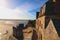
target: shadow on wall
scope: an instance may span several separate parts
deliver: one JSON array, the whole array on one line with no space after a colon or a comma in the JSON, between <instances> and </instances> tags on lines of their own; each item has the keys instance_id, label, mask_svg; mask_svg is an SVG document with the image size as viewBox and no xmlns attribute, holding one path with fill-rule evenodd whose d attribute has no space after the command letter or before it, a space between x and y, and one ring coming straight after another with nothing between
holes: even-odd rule
<instances>
[{"instance_id":1,"label":"shadow on wall","mask_svg":"<svg viewBox=\"0 0 60 40\"><path fill-rule=\"evenodd\" d=\"M19 24L19 26L15 27L17 28L13 27L13 36L14 36L19 40L23 40L24 39L23 34L23 30L22 32L24 25L25 24Z\"/></svg>"},{"instance_id":2,"label":"shadow on wall","mask_svg":"<svg viewBox=\"0 0 60 40\"><path fill-rule=\"evenodd\" d=\"M34 30L33 29L33 33L32 40L37 40L38 38L37 32Z\"/></svg>"}]
</instances>

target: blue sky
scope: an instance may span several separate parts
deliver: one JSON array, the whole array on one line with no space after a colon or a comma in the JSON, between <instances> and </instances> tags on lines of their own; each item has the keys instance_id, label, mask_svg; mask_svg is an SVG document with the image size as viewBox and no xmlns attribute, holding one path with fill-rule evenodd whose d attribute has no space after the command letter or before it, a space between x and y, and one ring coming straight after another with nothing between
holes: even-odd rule
<instances>
[{"instance_id":1,"label":"blue sky","mask_svg":"<svg viewBox=\"0 0 60 40\"><path fill-rule=\"evenodd\" d=\"M33 19L31 20L36 19L36 12L40 11L40 7L44 5L43 4L48 0L3 0L1 1L0 2L1 2L0 5L0 19Z\"/></svg>"}]
</instances>

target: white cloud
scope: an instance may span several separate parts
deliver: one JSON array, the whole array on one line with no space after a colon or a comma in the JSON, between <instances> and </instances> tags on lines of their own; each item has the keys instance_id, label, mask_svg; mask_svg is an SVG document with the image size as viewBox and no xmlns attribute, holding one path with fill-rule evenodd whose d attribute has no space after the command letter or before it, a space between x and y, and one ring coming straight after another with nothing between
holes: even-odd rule
<instances>
[{"instance_id":1,"label":"white cloud","mask_svg":"<svg viewBox=\"0 0 60 40\"><path fill-rule=\"evenodd\" d=\"M0 0L0 6L2 6L6 7L7 5L7 1L9 0Z\"/></svg>"},{"instance_id":2,"label":"white cloud","mask_svg":"<svg viewBox=\"0 0 60 40\"><path fill-rule=\"evenodd\" d=\"M24 3L26 4L19 6L21 7L17 7L14 9L9 8L5 7L8 6L6 4L6 0L1 0L3 1L0 0L1 4L0 2L0 19L34 19L34 16L28 11L32 9L33 9L34 6L32 5L27 4L29 3Z\"/></svg>"}]
</instances>

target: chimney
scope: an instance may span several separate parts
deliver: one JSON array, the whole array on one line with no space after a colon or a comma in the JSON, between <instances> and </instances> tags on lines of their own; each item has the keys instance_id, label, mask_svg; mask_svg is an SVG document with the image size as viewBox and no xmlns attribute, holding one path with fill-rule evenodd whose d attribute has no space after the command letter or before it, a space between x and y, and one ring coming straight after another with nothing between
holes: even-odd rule
<instances>
[{"instance_id":1,"label":"chimney","mask_svg":"<svg viewBox=\"0 0 60 40\"><path fill-rule=\"evenodd\" d=\"M20 24L16 27L19 29L23 29L24 28L24 24Z\"/></svg>"},{"instance_id":2,"label":"chimney","mask_svg":"<svg viewBox=\"0 0 60 40\"><path fill-rule=\"evenodd\" d=\"M36 12L36 20L39 16L39 13L41 12Z\"/></svg>"},{"instance_id":3,"label":"chimney","mask_svg":"<svg viewBox=\"0 0 60 40\"><path fill-rule=\"evenodd\" d=\"M41 16L43 13L43 7L40 8L40 12L39 16Z\"/></svg>"}]
</instances>

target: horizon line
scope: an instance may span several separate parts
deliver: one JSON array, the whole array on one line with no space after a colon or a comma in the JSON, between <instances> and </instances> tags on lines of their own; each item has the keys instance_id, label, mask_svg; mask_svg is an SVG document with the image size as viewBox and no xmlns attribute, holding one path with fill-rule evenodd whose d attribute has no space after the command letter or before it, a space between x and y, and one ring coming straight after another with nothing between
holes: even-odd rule
<instances>
[{"instance_id":1,"label":"horizon line","mask_svg":"<svg viewBox=\"0 0 60 40\"><path fill-rule=\"evenodd\" d=\"M24 21L33 20L37 20L35 19L0 19L0 20L5 21Z\"/></svg>"}]
</instances>

